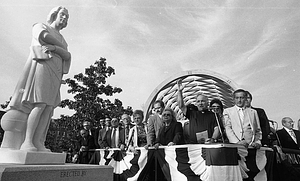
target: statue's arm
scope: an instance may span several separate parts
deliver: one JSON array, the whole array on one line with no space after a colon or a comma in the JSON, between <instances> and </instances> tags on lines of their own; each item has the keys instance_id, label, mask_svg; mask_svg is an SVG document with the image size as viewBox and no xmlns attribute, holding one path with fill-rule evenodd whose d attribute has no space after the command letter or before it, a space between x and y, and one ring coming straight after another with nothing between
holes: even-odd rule
<instances>
[{"instance_id":1,"label":"statue's arm","mask_svg":"<svg viewBox=\"0 0 300 181\"><path fill-rule=\"evenodd\" d=\"M71 54L66 50L66 46L65 48L64 45L55 38L48 32L47 31L43 31L39 37L41 41L46 43L45 47L48 44L55 46L53 48L52 46L52 51L57 54L64 60L70 60L71 56Z\"/></svg>"}]
</instances>

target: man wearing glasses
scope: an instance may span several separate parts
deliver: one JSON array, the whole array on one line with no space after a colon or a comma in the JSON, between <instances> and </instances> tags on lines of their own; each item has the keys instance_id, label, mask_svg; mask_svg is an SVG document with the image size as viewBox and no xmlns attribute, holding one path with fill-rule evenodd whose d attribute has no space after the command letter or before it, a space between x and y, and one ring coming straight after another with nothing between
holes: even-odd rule
<instances>
[{"instance_id":1,"label":"man wearing glasses","mask_svg":"<svg viewBox=\"0 0 300 181\"><path fill-rule=\"evenodd\" d=\"M293 129L294 125L294 121L289 117L284 117L282 120L283 129L279 130L276 132L278 136L279 140L279 144L284 148L295 149L299 150L300 148L300 131Z\"/></svg>"}]
</instances>

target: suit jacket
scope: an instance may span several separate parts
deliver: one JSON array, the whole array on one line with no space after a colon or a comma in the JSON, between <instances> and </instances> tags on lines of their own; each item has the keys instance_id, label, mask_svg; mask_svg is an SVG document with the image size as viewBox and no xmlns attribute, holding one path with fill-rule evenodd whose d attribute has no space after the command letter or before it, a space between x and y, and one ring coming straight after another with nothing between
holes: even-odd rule
<instances>
[{"instance_id":1,"label":"suit jacket","mask_svg":"<svg viewBox=\"0 0 300 181\"><path fill-rule=\"evenodd\" d=\"M151 118L148 119L148 123L147 125L148 129L147 138L147 144L150 145L154 144L155 141L158 136L159 132L159 130L162 126L163 128L163 123L160 117L156 114L149 117Z\"/></svg>"},{"instance_id":2,"label":"suit jacket","mask_svg":"<svg viewBox=\"0 0 300 181\"><path fill-rule=\"evenodd\" d=\"M107 131L105 126L104 128L103 128L99 130L98 139L98 143L100 148L105 148L103 142L105 138L106 133Z\"/></svg>"},{"instance_id":3,"label":"suit jacket","mask_svg":"<svg viewBox=\"0 0 300 181\"><path fill-rule=\"evenodd\" d=\"M104 148L107 147L113 148L112 147L111 137L112 133L112 128L110 129L106 132L105 139L103 140L103 144ZM117 143L117 147L119 148L121 144L125 145L125 132L124 128L123 128L119 126L119 143Z\"/></svg>"},{"instance_id":4,"label":"suit jacket","mask_svg":"<svg viewBox=\"0 0 300 181\"><path fill-rule=\"evenodd\" d=\"M92 136L94 140L94 142L96 149L100 148L99 144L98 143L99 129L93 128L90 130L91 134L90 136Z\"/></svg>"},{"instance_id":5,"label":"suit jacket","mask_svg":"<svg viewBox=\"0 0 300 181\"><path fill-rule=\"evenodd\" d=\"M85 146L89 149L94 149L96 148L94 142L94 140L92 136L88 135L86 139L85 139L81 137L78 138L78 141L77 141L75 150L78 152L80 150L81 146Z\"/></svg>"},{"instance_id":6,"label":"suit jacket","mask_svg":"<svg viewBox=\"0 0 300 181\"><path fill-rule=\"evenodd\" d=\"M128 139L129 133L131 128L135 126L134 125L130 123L128 125L124 125L122 126L125 130L126 142Z\"/></svg>"},{"instance_id":7,"label":"suit jacket","mask_svg":"<svg viewBox=\"0 0 300 181\"><path fill-rule=\"evenodd\" d=\"M94 149L96 148L95 144L94 139L92 136L88 135L86 139L85 139L82 137L79 138L76 144L76 146L75 151L80 153L79 154L78 163L84 164L88 164L90 159L93 154L93 152L89 152L88 150L90 149ZM79 152L79 151L82 146L85 146L86 148L86 150L82 152Z\"/></svg>"},{"instance_id":8,"label":"suit jacket","mask_svg":"<svg viewBox=\"0 0 300 181\"><path fill-rule=\"evenodd\" d=\"M280 130L279 130L276 132L278 136L280 143L283 148L296 149L300 150L300 131L296 130L293 129L294 132L296 136L297 143L297 145L287 131L283 128Z\"/></svg>"},{"instance_id":9,"label":"suit jacket","mask_svg":"<svg viewBox=\"0 0 300 181\"><path fill-rule=\"evenodd\" d=\"M182 124L179 122L171 122L169 126L167 127L164 125L160 128L158 137L157 138L155 142L155 143L159 143L162 145L168 145L168 143L172 142L176 144L176 145L185 143L184 142L183 137L183 131Z\"/></svg>"},{"instance_id":10,"label":"suit jacket","mask_svg":"<svg viewBox=\"0 0 300 181\"><path fill-rule=\"evenodd\" d=\"M262 145L268 145L269 143L268 134L269 136L270 131L270 127L269 120L264 110L260 108L256 108L252 107L251 108L256 110L258 115L259 120L262 133Z\"/></svg>"},{"instance_id":11,"label":"suit jacket","mask_svg":"<svg viewBox=\"0 0 300 181\"><path fill-rule=\"evenodd\" d=\"M262 135L257 112L253 109L247 107L244 111L244 121L250 122L250 128L243 127L243 126L240 120L238 111L236 107L237 106L233 106L224 110L223 114L224 116L224 122L226 134L230 143L236 143L245 138L246 141L250 144L254 142L262 144L261 143L261 135Z\"/></svg>"}]
</instances>

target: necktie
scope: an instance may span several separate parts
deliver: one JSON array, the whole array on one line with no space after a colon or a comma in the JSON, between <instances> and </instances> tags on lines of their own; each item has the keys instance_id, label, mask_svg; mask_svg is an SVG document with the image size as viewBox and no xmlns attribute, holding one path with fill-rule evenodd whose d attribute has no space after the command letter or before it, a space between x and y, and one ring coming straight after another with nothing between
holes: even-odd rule
<instances>
[{"instance_id":1,"label":"necktie","mask_svg":"<svg viewBox=\"0 0 300 181\"><path fill-rule=\"evenodd\" d=\"M129 126L126 126L125 132L126 131L125 133L126 137L128 136L129 132Z\"/></svg>"},{"instance_id":2,"label":"necktie","mask_svg":"<svg viewBox=\"0 0 300 181\"><path fill-rule=\"evenodd\" d=\"M114 148L116 147L116 143L115 134L115 128L112 129L112 133L111 140L112 138L111 143L111 147Z\"/></svg>"},{"instance_id":3,"label":"necktie","mask_svg":"<svg viewBox=\"0 0 300 181\"><path fill-rule=\"evenodd\" d=\"M297 142L296 136L293 130L290 130L290 134L292 137L292 138L295 142L296 144Z\"/></svg>"},{"instance_id":4,"label":"necktie","mask_svg":"<svg viewBox=\"0 0 300 181\"><path fill-rule=\"evenodd\" d=\"M243 109L241 108L239 108L239 111L238 111L240 119L243 124L244 121L244 116Z\"/></svg>"}]
</instances>

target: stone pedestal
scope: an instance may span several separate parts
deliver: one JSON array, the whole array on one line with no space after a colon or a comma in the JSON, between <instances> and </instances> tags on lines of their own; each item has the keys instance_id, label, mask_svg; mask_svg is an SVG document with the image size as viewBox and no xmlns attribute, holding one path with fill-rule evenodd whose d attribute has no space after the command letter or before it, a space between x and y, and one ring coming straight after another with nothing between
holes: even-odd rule
<instances>
[{"instance_id":1,"label":"stone pedestal","mask_svg":"<svg viewBox=\"0 0 300 181\"><path fill-rule=\"evenodd\" d=\"M18 150L14 150L0 149L0 163L5 164L25 164L30 165L34 164L37 165L37 164L41 165L45 164L52 165L61 165L65 164L66 154L67 153L63 153L43 152L30 152Z\"/></svg>"},{"instance_id":2,"label":"stone pedestal","mask_svg":"<svg viewBox=\"0 0 300 181\"><path fill-rule=\"evenodd\" d=\"M0 180L3 181L87 181L91 180L104 181L113 181L113 167L109 166L92 165L78 164L54 165L15 165L9 164L11 165L0 164Z\"/></svg>"}]
</instances>

